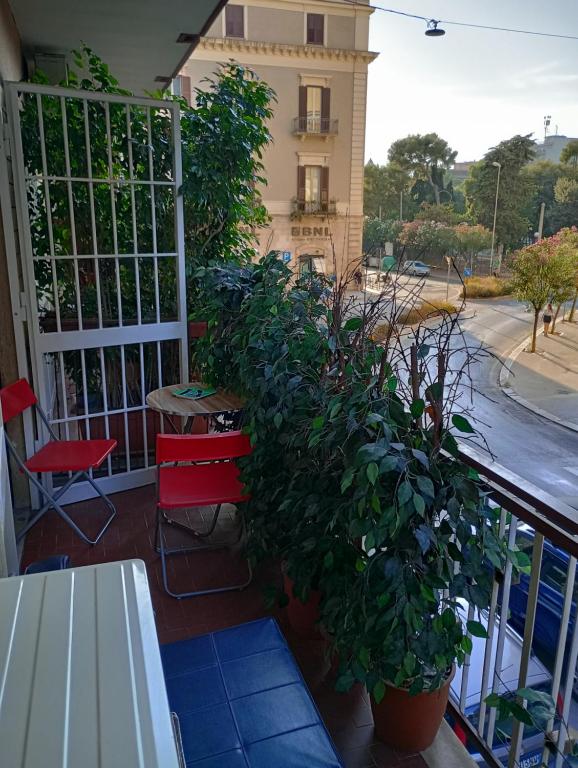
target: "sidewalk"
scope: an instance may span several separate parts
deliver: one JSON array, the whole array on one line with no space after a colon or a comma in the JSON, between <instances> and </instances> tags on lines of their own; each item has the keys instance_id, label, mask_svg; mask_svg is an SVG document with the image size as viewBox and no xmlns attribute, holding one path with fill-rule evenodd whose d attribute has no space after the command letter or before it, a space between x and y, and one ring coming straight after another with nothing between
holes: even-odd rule
<instances>
[{"instance_id":1,"label":"sidewalk","mask_svg":"<svg viewBox=\"0 0 578 768\"><path fill-rule=\"evenodd\" d=\"M500 376L500 384L506 394L531 410L578 432L578 323L567 323L557 322L556 335L545 337L539 332L536 353L532 354L526 351L529 347L530 338L512 351Z\"/></svg>"}]
</instances>

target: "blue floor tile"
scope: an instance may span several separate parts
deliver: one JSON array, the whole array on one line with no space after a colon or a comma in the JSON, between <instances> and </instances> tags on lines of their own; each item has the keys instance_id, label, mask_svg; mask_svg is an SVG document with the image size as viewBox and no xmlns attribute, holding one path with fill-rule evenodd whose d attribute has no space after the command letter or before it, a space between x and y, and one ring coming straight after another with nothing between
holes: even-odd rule
<instances>
[{"instance_id":1,"label":"blue floor tile","mask_svg":"<svg viewBox=\"0 0 578 768\"><path fill-rule=\"evenodd\" d=\"M228 704L224 704L182 715L178 712L184 755L187 763L213 756L230 750L239 749L241 744Z\"/></svg>"},{"instance_id":2,"label":"blue floor tile","mask_svg":"<svg viewBox=\"0 0 578 768\"><path fill-rule=\"evenodd\" d=\"M284 648L265 652L230 661L222 664L222 671L229 698L234 699L268 689L300 681L300 674L288 649Z\"/></svg>"},{"instance_id":3,"label":"blue floor tile","mask_svg":"<svg viewBox=\"0 0 578 768\"><path fill-rule=\"evenodd\" d=\"M228 752L194 762L187 762L187 768L247 768L247 762L241 750L234 750Z\"/></svg>"},{"instance_id":4,"label":"blue floor tile","mask_svg":"<svg viewBox=\"0 0 578 768\"><path fill-rule=\"evenodd\" d=\"M215 664L216 659L213 645L210 634L190 639L161 646L161 657L166 679L176 675L181 675L191 671Z\"/></svg>"},{"instance_id":5,"label":"blue floor tile","mask_svg":"<svg viewBox=\"0 0 578 768\"><path fill-rule=\"evenodd\" d=\"M246 746L246 752L250 768L342 768L342 764L337 758L322 725L309 728L285 734Z\"/></svg>"},{"instance_id":6,"label":"blue floor tile","mask_svg":"<svg viewBox=\"0 0 578 768\"><path fill-rule=\"evenodd\" d=\"M227 697L218 666L213 666L194 671L187 674L167 679L167 690L171 709L180 715L202 708L225 702Z\"/></svg>"},{"instance_id":7,"label":"blue floor tile","mask_svg":"<svg viewBox=\"0 0 578 768\"><path fill-rule=\"evenodd\" d=\"M263 651L286 647L284 639L280 632L276 623L273 619L267 619L241 625L233 628L214 633L214 639L218 655L221 662L239 658Z\"/></svg>"},{"instance_id":8,"label":"blue floor tile","mask_svg":"<svg viewBox=\"0 0 578 768\"><path fill-rule=\"evenodd\" d=\"M260 693L231 702L241 739L244 745L282 733L319 723L319 716L308 694L303 685L297 684Z\"/></svg>"}]
</instances>

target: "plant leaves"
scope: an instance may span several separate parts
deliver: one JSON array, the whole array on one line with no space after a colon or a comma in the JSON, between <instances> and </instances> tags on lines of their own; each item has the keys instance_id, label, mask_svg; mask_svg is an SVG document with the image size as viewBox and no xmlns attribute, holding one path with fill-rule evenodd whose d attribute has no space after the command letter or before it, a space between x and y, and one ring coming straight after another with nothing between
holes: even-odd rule
<instances>
[{"instance_id":1,"label":"plant leaves","mask_svg":"<svg viewBox=\"0 0 578 768\"><path fill-rule=\"evenodd\" d=\"M372 692L373 698L378 705L383 699L385 694L385 686L384 681L380 680L374 685Z\"/></svg>"},{"instance_id":2,"label":"plant leaves","mask_svg":"<svg viewBox=\"0 0 578 768\"><path fill-rule=\"evenodd\" d=\"M374 486L379 475L379 470L378 466L375 462L371 462L366 468L366 472L369 482Z\"/></svg>"},{"instance_id":3,"label":"plant leaves","mask_svg":"<svg viewBox=\"0 0 578 768\"><path fill-rule=\"evenodd\" d=\"M452 418L452 422L453 426L461 432L472 434L476 432L467 419L463 416L459 414L453 414Z\"/></svg>"},{"instance_id":4,"label":"plant leaves","mask_svg":"<svg viewBox=\"0 0 578 768\"><path fill-rule=\"evenodd\" d=\"M467 620L467 629L470 634L476 637L483 638L487 638L488 636L487 631L483 624L477 621L473 620Z\"/></svg>"}]
</instances>

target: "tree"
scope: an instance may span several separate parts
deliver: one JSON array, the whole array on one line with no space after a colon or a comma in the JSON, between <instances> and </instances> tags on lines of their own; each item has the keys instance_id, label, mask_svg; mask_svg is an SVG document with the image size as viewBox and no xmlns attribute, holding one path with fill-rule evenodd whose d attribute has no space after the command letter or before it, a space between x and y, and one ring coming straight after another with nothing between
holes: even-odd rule
<instances>
[{"instance_id":1,"label":"tree","mask_svg":"<svg viewBox=\"0 0 578 768\"><path fill-rule=\"evenodd\" d=\"M530 351L535 353L537 332L540 312L546 303L554 298L570 285L574 285L576 278L576 268L574 259L570 256L567 248L561 246L561 237L555 237L545 238L534 244L527 246L516 253L512 261L512 282L514 293L518 299L530 303L534 311L534 318L531 347Z\"/></svg>"},{"instance_id":2,"label":"tree","mask_svg":"<svg viewBox=\"0 0 578 768\"><path fill-rule=\"evenodd\" d=\"M490 229L493 225L498 168L492 164L496 162L501 164L496 227L496 241L507 248L514 248L520 245L528 235L530 224L527 213L533 190L532 180L521 172L533 158L535 151L535 142L528 136L517 135L502 142L488 152L481 161L473 165L464 186L468 211L474 220Z\"/></svg>"},{"instance_id":3,"label":"tree","mask_svg":"<svg viewBox=\"0 0 578 768\"><path fill-rule=\"evenodd\" d=\"M213 78L205 80L203 89L196 90L196 104L191 108L182 100L181 125L183 169L183 189L188 275L193 274L196 268L208 264L212 259L246 261L254 257L256 244L255 229L268 223L268 215L258 192L258 186L266 184L261 161L263 150L272 139L267 124L272 115L271 102L275 100L275 93L249 69L233 62L220 66Z\"/></svg>"},{"instance_id":4,"label":"tree","mask_svg":"<svg viewBox=\"0 0 578 768\"><path fill-rule=\"evenodd\" d=\"M454 225L465 221L468 217L463 213L455 212L454 206L450 203L438 204L433 204L425 202L421 204L420 208L415 215L415 220L426 221L435 221L450 225Z\"/></svg>"},{"instance_id":5,"label":"tree","mask_svg":"<svg viewBox=\"0 0 578 768\"><path fill-rule=\"evenodd\" d=\"M551 236L564 227L571 226L578 223L578 206L569 204L560 193L560 184L564 184L569 177L569 167L544 160L528 164L522 170L522 175L531 182L532 192L524 214L530 223L532 233L538 231L541 203L545 204L543 232L543 236Z\"/></svg>"},{"instance_id":6,"label":"tree","mask_svg":"<svg viewBox=\"0 0 578 768\"><path fill-rule=\"evenodd\" d=\"M560 155L560 162L564 164L568 164L572 166L575 171L578 167L578 140L571 141L565 146Z\"/></svg>"},{"instance_id":7,"label":"tree","mask_svg":"<svg viewBox=\"0 0 578 768\"><path fill-rule=\"evenodd\" d=\"M413 213L411 203L407 195L411 185L411 180L408 173L395 164L390 164L383 166L377 165L370 160L365 166L364 181L364 213L373 218L391 219L398 218L400 214L400 203L401 195L404 195L403 205L405 218L411 218Z\"/></svg>"},{"instance_id":8,"label":"tree","mask_svg":"<svg viewBox=\"0 0 578 768\"><path fill-rule=\"evenodd\" d=\"M559 236L561 240L561 247L568 252L569 256L574 262L576 271L573 289L568 297L573 299L568 319L568 322L573 322L578 298L578 227L573 227L564 229L559 232Z\"/></svg>"},{"instance_id":9,"label":"tree","mask_svg":"<svg viewBox=\"0 0 578 768\"><path fill-rule=\"evenodd\" d=\"M364 223L363 242L363 253L370 253L375 252L379 249L385 247L386 242L395 242L397 239L402 228L402 223L397 220L383 220L367 217Z\"/></svg>"},{"instance_id":10,"label":"tree","mask_svg":"<svg viewBox=\"0 0 578 768\"><path fill-rule=\"evenodd\" d=\"M444 253L454 250L457 242L454 228L443 223L431 221L416 221L410 222L405 222L399 237L399 242L406 247L410 247L418 251L420 255L428 251L436 251Z\"/></svg>"},{"instance_id":11,"label":"tree","mask_svg":"<svg viewBox=\"0 0 578 768\"><path fill-rule=\"evenodd\" d=\"M430 187L436 204L440 205L440 192L444 187L444 173L451 167L457 155L457 151L453 151L447 142L435 133L431 133L423 135L416 134L405 137L394 142L389 149L388 156L390 163L394 163L401 168L409 173L415 182L424 182Z\"/></svg>"},{"instance_id":12,"label":"tree","mask_svg":"<svg viewBox=\"0 0 578 768\"><path fill-rule=\"evenodd\" d=\"M470 262L473 263L473 257L481 251L490 248L492 236L490 230L481 225L472 225L465 223L460 223L453 228L456 240L456 250L459 254L470 257Z\"/></svg>"}]
</instances>

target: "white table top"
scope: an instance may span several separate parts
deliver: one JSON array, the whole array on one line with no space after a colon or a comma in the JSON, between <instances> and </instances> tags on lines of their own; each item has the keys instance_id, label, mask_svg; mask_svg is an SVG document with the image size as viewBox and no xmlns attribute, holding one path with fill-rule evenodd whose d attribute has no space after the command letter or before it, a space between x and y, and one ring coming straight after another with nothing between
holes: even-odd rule
<instances>
[{"instance_id":1,"label":"white table top","mask_svg":"<svg viewBox=\"0 0 578 768\"><path fill-rule=\"evenodd\" d=\"M145 565L138 559L0 580L0 764L5 768L178 768L179 763L173 733Z\"/></svg>"}]
</instances>

